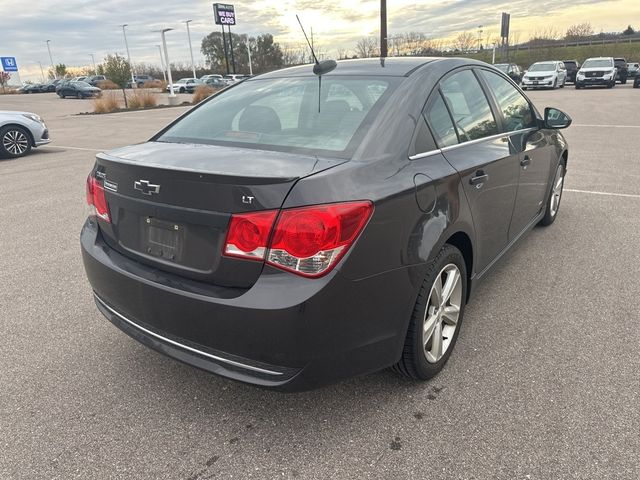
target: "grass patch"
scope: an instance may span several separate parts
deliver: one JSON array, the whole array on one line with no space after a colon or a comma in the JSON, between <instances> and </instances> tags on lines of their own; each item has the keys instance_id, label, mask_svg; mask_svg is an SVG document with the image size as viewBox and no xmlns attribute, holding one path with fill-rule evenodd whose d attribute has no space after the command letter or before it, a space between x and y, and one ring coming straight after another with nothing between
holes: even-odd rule
<instances>
[{"instance_id":1,"label":"grass patch","mask_svg":"<svg viewBox=\"0 0 640 480\"><path fill-rule=\"evenodd\" d=\"M100 97L93 100L95 113L110 113L119 110L120 106L118 97L115 92L106 92Z\"/></svg>"},{"instance_id":2,"label":"grass patch","mask_svg":"<svg viewBox=\"0 0 640 480\"><path fill-rule=\"evenodd\" d=\"M128 104L129 108L133 109L137 109L153 107L157 105L157 100L155 94L151 92L147 91L135 90L132 94L128 96Z\"/></svg>"},{"instance_id":3,"label":"grass patch","mask_svg":"<svg viewBox=\"0 0 640 480\"><path fill-rule=\"evenodd\" d=\"M191 102L195 104L199 103L210 96L217 91L217 90L210 86L206 85L201 85L196 88Z\"/></svg>"},{"instance_id":4,"label":"grass patch","mask_svg":"<svg viewBox=\"0 0 640 480\"><path fill-rule=\"evenodd\" d=\"M97 85L100 89L105 90L116 90L120 88L119 86L112 81L107 79L99 82L97 82Z\"/></svg>"}]
</instances>

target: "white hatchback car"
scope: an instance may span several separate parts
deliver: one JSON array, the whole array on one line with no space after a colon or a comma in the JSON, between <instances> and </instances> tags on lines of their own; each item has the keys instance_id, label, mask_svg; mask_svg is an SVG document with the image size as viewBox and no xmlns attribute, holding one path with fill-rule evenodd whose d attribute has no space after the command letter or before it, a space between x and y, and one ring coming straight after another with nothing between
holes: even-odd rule
<instances>
[{"instance_id":1,"label":"white hatchback car","mask_svg":"<svg viewBox=\"0 0 640 480\"><path fill-rule=\"evenodd\" d=\"M50 142L49 133L46 125L43 119L34 113L13 111L0 111L0 157L9 158L16 158L27 154L33 148L46 144Z\"/></svg>"},{"instance_id":2,"label":"white hatchback car","mask_svg":"<svg viewBox=\"0 0 640 480\"><path fill-rule=\"evenodd\" d=\"M562 61L546 61L542 62L537 62L530 66L528 70L523 77L522 82L522 89L525 90L528 88L564 88L567 78L567 74L566 67Z\"/></svg>"}]
</instances>

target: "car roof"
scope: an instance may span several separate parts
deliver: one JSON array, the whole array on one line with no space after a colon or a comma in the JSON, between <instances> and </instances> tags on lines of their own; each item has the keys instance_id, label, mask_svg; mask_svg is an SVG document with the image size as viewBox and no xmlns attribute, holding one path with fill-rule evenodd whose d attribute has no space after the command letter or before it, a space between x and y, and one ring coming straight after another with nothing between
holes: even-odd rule
<instances>
[{"instance_id":1,"label":"car roof","mask_svg":"<svg viewBox=\"0 0 640 480\"><path fill-rule=\"evenodd\" d=\"M344 60L338 60L336 69L324 75L330 76L335 75L363 75L386 76L408 76L416 69L426 64L439 60L439 58L429 57L393 57L389 58L375 58ZM313 64L292 67L260 75L259 78L297 77L310 76L314 75L312 70Z\"/></svg>"}]
</instances>

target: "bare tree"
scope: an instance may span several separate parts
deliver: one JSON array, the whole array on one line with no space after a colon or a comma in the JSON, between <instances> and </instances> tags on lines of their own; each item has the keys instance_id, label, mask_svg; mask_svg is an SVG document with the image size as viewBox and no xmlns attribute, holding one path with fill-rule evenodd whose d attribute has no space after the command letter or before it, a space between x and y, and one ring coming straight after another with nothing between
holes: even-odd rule
<instances>
[{"instance_id":1,"label":"bare tree","mask_svg":"<svg viewBox=\"0 0 640 480\"><path fill-rule=\"evenodd\" d=\"M477 41L475 35L470 32L462 32L454 39L453 44L454 49L463 52L469 52L474 46Z\"/></svg>"},{"instance_id":2,"label":"bare tree","mask_svg":"<svg viewBox=\"0 0 640 480\"><path fill-rule=\"evenodd\" d=\"M595 35L593 29L589 22L584 22L586 23L577 24L570 26L567 30L564 38L567 40L578 40Z\"/></svg>"},{"instance_id":3,"label":"bare tree","mask_svg":"<svg viewBox=\"0 0 640 480\"><path fill-rule=\"evenodd\" d=\"M378 55L378 45L376 37L363 37L357 41L355 48L356 55L360 58L364 58L373 57Z\"/></svg>"}]
</instances>

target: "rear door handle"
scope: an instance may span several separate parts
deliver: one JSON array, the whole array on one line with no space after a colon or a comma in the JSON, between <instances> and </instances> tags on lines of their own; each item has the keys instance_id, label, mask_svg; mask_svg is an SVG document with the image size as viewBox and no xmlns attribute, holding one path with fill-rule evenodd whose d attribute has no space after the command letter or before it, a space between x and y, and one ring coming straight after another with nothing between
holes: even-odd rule
<instances>
[{"instance_id":1,"label":"rear door handle","mask_svg":"<svg viewBox=\"0 0 640 480\"><path fill-rule=\"evenodd\" d=\"M527 167L531 162L530 156L526 155L525 156L521 162L520 163L521 166L523 167Z\"/></svg>"},{"instance_id":2,"label":"rear door handle","mask_svg":"<svg viewBox=\"0 0 640 480\"><path fill-rule=\"evenodd\" d=\"M480 170L479 170L475 172L475 176L474 176L469 180L470 184L475 186L479 188L487 181L489 177L484 171Z\"/></svg>"}]
</instances>

